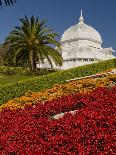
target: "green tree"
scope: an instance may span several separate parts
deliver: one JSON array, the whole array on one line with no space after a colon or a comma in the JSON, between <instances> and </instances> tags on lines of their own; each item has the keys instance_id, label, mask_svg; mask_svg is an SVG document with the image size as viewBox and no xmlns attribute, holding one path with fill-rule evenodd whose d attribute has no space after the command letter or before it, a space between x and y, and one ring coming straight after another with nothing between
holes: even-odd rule
<instances>
[{"instance_id":1,"label":"green tree","mask_svg":"<svg viewBox=\"0 0 116 155\"><path fill-rule=\"evenodd\" d=\"M15 63L21 63L25 64L28 63L32 71L34 71L35 70L38 63L40 64L47 60L49 64L53 67L53 63L54 61L55 65L61 66L63 62L63 59L60 52L61 48L61 44L56 40L57 34L53 32L53 30L47 28L46 24L46 20L39 20L38 18L34 18L34 16L32 16L29 20L25 15L25 18L22 18L20 19L21 25L14 28L14 30L10 32L9 36L5 39L4 47L9 45L9 48L7 52L6 57L9 55L12 55L12 59L13 57ZM54 47L55 45L55 49Z\"/></svg>"},{"instance_id":2,"label":"green tree","mask_svg":"<svg viewBox=\"0 0 116 155\"><path fill-rule=\"evenodd\" d=\"M0 0L0 5L2 8L3 3L4 4L7 6L13 5L16 1L17 0Z\"/></svg>"}]
</instances>

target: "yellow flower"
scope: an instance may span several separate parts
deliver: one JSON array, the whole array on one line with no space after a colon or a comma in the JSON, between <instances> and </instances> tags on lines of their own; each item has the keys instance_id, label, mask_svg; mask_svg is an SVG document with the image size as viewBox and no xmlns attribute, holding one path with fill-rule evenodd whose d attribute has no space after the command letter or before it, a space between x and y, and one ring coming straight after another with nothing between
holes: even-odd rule
<instances>
[{"instance_id":1,"label":"yellow flower","mask_svg":"<svg viewBox=\"0 0 116 155\"><path fill-rule=\"evenodd\" d=\"M62 96L66 96L72 93L78 92L81 93L88 93L92 91L98 87L102 87L107 86L113 82L114 81L116 81L116 75L114 74L112 75L107 75L106 77L102 78L93 79L91 78L79 80L73 81L71 81L65 84L56 84L51 88L41 92L33 92L29 91L24 94L26 95L16 98L15 98L7 102L7 103L0 106L0 110L2 110L4 108L15 109L20 108L24 108L26 104L27 105L31 105L36 104L40 102L41 102L43 105L45 101L50 101L54 99L58 98Z\"/></svg>"}]
</instances>

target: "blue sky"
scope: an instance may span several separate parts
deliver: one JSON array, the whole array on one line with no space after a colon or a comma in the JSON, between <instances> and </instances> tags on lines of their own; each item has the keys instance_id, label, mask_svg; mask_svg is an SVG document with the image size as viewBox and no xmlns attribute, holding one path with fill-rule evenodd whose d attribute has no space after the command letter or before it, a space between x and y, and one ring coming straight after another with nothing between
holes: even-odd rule
<instances>
[{"instance_id":1,"label":"blue sky","mask_svg":"<svg viewBox=\"0 0 116 155\"><path fill-rule=\"evenodd\" d=\"M116 0L17 0L17 2L14 6L10 7L4 7L0 13L0 43L2 43L3 42L5 38L13 28L13 27L18 25L20 24L19 19L25 15L29 17L33 15L40 18L41 19L45 18L48 20L47 25L47 26L51 28L61 36L65 30L71 26L76 24L78 21L80 14L81 7L83 10L84 17L85 19L85 23L92 26L93 27L100 33L103 41L103 47L108 47L112 46L116 51Z\"/></svg>"}]
</instances>

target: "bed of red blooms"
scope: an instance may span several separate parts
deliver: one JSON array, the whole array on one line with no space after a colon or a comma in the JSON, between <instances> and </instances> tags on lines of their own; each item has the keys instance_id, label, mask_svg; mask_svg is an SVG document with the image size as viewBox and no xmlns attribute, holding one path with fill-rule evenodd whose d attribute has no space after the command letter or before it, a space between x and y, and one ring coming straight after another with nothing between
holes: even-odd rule
<instances>
[{"instance_id":1,"label":"bed of red blooms","mask_svg":"<svg viewBox=\"0 0 116 155\"><path fill-rule=\"evenodd\" d=\"M34 106L29 106L24 109L13 110L5 109L0 113L0 155L112 155L116 154L115 145L115 139L116 123L115 116L116 108L115 110L116 100L116 87L112 87L112 89L103 88L99 88L94 91L90 94L74 94L67 97L63 97L53 101L47 102L43 105L39 103ZM77 110L75 114L66 113L61 119L55 120L51 117L54 115L63 112L68 112L71 110Z\"/></svg>"}]
</instances>

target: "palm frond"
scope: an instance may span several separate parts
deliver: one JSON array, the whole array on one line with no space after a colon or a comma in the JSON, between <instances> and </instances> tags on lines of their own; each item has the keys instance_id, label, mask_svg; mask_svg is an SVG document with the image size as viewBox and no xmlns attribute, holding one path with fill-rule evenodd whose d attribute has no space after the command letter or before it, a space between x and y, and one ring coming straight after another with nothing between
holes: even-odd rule
<instances>
[{"instance_id":1,"label":"palm frond","mask_svg":"<svg viewBox=\"0 0 116 155\"><path fill-rule=\"evenodd\" d=\"M14 51L13 56L13 61L19 62L20 60L20 63L27 62L30 64L30 67L33 71L35 67L36 69L36 64L39 63L44 63L44 59L46 59L51 66L52 68L53 66L53 62L57 65L61 66L63 61L60 51L61 45L56 39L57 36L58 38L58 34L53 32L53 30L47 28L46 23L46 19L42 20L39 20L39 18L35 18L33 15L30 19L25 16L25 17L20 19L21 24L20 26L16 26L10 33L9 35L5 40L4 46L6 46L10 45L9 48L9 50L13 50ZM54 48L50 46L52 45L57 47L57 49L54 49Z\"/></svg>"},{"instance_id":2,"label":"palm frond","mask_svg":"<svg viewBox=\"0 0 116 155\"><path fill-rule=\"evenodd\" d=\"M35 19L33 15L31 18L31 25L30 23L31 28L31 32L34 33L35 25Z\"/></svg>"},{"instance_id":3,"label":"palm frond","mask_svg":"<svg viewBox=\"0 0 116 155\"><path fill-rule=\"evenodd\" d=\"M16 3L16 0L0 0L0 5L2 9L3 4L5 4L7 6L14 5L12 4Z\"/></svg>"}]
</instances>

